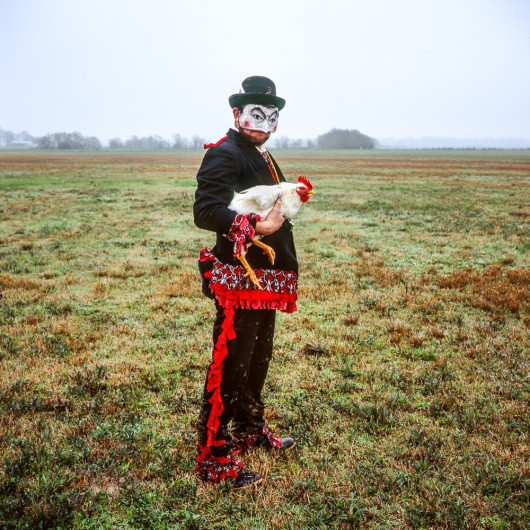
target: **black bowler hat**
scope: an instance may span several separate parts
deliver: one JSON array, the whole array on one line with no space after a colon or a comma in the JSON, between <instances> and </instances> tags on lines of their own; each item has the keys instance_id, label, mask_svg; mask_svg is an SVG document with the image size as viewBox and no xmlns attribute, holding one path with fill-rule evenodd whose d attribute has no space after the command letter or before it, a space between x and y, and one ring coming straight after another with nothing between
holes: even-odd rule
<instances>
[{"instance_id":1,"label":"black bowler hat","mask_svg":"<svg viewBox=\"0 0 530 530\"><path fill-rule=\"evenodd\" d=\"M286 103L284 99L276 96L276 88L274 82L269 78L261 76L252 76L245 79L242 83L242 89L238 94L234 94L229 97L229 103L232 108L237 107L241 107L247 104L253 104L272 105L278 107L279 110L283 109Z\"/></svg>"}]
</instances>

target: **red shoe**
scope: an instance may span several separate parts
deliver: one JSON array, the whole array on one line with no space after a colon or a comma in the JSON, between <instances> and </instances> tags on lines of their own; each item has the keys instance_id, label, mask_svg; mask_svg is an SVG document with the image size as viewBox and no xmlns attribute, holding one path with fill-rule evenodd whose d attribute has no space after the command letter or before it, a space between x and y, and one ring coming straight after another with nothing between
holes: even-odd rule
<instances>
[{"instance_id":1,"label":"red shoe","mask_svg":"<svg viewBox=\"0 0 530 530\"><path fill-rule=\"evenodd\" d=\"M263 447L268 450L286 450L294 447L295 441L289 437L281 438L272 434L268 429L264 428L262 434L244 434L233 438L232 442L233 444L233 454L243 454L256 448Z\"/></svg>"}]
</instances>

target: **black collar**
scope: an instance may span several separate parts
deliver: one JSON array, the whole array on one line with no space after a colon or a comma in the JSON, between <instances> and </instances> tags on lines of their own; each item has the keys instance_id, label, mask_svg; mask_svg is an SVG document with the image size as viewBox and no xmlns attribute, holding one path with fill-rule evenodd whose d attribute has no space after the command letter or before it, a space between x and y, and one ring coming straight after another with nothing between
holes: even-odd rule
<instances>
[{"instance_id":1,"label":"black collar","mask_svg":"<svg viewBox=\"0 0 530 530\"><path fill-rule=\"evenodd\" d=\"M230 129L227 134L229 139L233 140L242 150L249 158L256 170L257 170L261 173L268 174L269 170L268 165L264 158L255 145L248 143L240 133L234 129Z\"/></svg>"}]
</instances>

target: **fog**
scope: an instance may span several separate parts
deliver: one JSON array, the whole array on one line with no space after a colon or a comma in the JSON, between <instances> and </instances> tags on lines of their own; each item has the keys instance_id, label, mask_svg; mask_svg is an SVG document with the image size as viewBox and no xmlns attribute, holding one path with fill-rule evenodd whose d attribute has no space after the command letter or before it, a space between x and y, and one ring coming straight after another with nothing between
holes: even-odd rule
<instances>
[{"instance_id":1,"label":"fog","mask_svg":"<svg viewBox=\"0 0 530 530\"><path fill-rule=\"evenodd\" d=\"M271 76L287 105L280 115L278 135L294 138L313 138L335 127L357 129L374 138L437 137L470 138L530 138L530 1L507 0L357 1L352 0L291 2L272 0L260 5L241 0L191 2L126 0L0 0L0 127L16 131L26 130L35 135L74 130L106 140L115 137L126 139L133 135L199 135L214 142L233 124L227 98L239 90L241 81L250 74Z\"/></svg>"}]
</instances>

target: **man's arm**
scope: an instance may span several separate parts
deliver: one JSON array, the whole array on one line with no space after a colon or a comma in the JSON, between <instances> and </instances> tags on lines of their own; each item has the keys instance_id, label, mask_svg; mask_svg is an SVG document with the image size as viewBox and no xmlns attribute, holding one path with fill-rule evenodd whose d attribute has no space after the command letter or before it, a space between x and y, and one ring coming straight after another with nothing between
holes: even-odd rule
<instances>
[{"instance_id":1,"label":"man's arm","mask_svg":"<svg viewBox=\"0 0 530 530\"><path fill-rule=\"evenodd\" d=\"M227 151L219 149L210 149L206 154L197 175L198 187L195 194L195 201L193 209L195 225L200 228L224 234L228 233L237 215L234 211L228 208L228 204L232 201L239 174L239 168L236 158Z\"/></svg>"}]
</instances>

